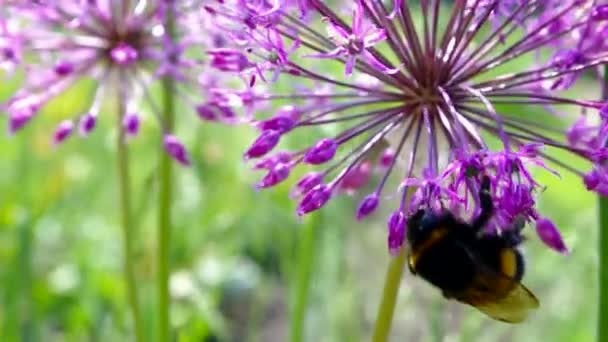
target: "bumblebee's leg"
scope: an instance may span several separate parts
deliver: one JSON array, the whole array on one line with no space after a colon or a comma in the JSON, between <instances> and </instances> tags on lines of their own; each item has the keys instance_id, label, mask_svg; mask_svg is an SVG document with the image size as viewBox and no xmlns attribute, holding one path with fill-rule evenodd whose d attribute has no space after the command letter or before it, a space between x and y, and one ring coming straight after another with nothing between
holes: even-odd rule
<instances>
[{"instance_id":1,"label":"bumblebee's leg","mask_svg":"<svg viewBox=\"0 0 608 342\"><path fill-rule=\"evenodd\" d=\"M482 180L481 187L479 194L479 199L481 208L481 212L478 217L474 220L473 225L476 231L480 230L485 226L492 215L494 210L494 207L490 191L490 179L488 176L484 176Z\"/></svg>"}]
</instances>

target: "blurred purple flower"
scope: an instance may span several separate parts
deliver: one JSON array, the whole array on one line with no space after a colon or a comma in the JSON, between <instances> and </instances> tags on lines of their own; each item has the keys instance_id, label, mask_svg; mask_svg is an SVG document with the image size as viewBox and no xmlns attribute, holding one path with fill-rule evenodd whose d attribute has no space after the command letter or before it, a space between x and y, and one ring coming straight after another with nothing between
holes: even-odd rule
<instances>
[{"instance_id":1,"label":"blurred purple flower","mask_svg":"<svg viewBox=\"0 0 608 342\"><path fill-rule=\"evenodd\" d=\"M187 92L203 87L206 92L214 81L209 75L211 70L197 57L186 54L187 50L204 48L221 49L224 43L221 39L211 40L218 35L209 22L209 14L195 2L183 0L119 1L44 0L40 1L9 1L0 7L0 68L9 70L20 69L25 71L22 83L18 89L0 108L8 113L8 128L11 134L16 132L37 116L41 108L48 102L68 89L81 79L92 79L95 85L90 107L78 118L70 118L60 124L53 136L53 143L63 142L71 135L74 123L78 123L80 132L85 136L95 129L103 101L117 102L123 105L121 122L128 135L137 135L143 117L137 114L142 112L144 106L153 113L165 137L173 137L158 108L157 102L150 93L151 84L168 75L175 80L176 93L200 115L200 111ZM183 145L173 143L174 139L165 138L164 145L171 156L182 164L189 164ZM170 37L164 25L169 11L173 12L177 22L174 37Z\"/></svg>"},{"instance_id":2,"label":"blurred purple flower","mask_svg":"<svg viewBox=\"0 0 608 342\"><path fill-rule=\"evenodd\" d=\"M494 232L520 226L522 220L535 222L540 239L559 252L566 250L555 226L537 211L535 195L541 188L529 171L535 166L554 172L546 163L558 165L581 176L589 189L608 192L608 168L605 164L608 126L604 102L567 97L556 92L577 80L578 74L608 63L608 46L605 42L606 8L594 1L520 1L470 0L441 5L439 0L412 2L400 1L358 0L352 2L352 16L346 18L324 1L308 0L307 17L317 16L311 23L300 18L298 5L287 1L224 1L213 10L226 30L242 45L248 59L238 73L254 86L257 78L268 79L265 74L281 72L273 79L314 86L287 93L273 93L252 98L251 104L290 106L298 115L290 116L278 114L253 123L262 132L246 153L249 158L260 158L256 165L266 165L270 173L262 180L263 188L287 179L291 169L309 164L318 167L298 181L291 194L301 199L297 212L301 215L321 208L344 187L360 189L370 183L369 170L361 172L362 165L373 165L380 177L373 190L364 197L356 213L359 219L369 215L387 198L398 197L400 202L388 221L388 247L393 253L401 247L405 231L405 217L421 208L430 208L436 211L451 210L463 220L469 220L481 212L478 196L482 178L489 177L495 210L487 229ZM551 116L558 105L583 109L593 120L580 120L567 132L549 120L527 117L524 113ZM312 144L293 151L270 152L286 137L313 127L322 127L324 134ZM537 66L520 57L545 55L575 34L578 48L562 52ZM581 165L565 164L551 153L562 149L585 160ZM278 48L270 42L281 40L286 47L290 41L298 43L296 49ZM388 193L389 178L400 183L396 193ZM327 73L337 65L341 66L347 76ZM591 167L593 171L586 176L580 168ZM329 35L315 28L329 27Z\"/></svg>"}]
</instances>

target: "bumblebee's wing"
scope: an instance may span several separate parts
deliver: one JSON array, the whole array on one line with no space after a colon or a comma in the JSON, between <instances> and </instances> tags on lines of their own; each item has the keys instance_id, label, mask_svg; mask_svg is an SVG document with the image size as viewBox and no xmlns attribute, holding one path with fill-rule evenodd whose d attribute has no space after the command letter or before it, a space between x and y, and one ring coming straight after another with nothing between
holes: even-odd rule
<instances>
[{"instance_id":1,"label":"bumblebee's wing","mask_svg":"<svg viewBox=\"0 0 608 342\"><path fill-rule=\"evenodd\" d=\"M513 288L502 298L495 298L487 300L479 300L467 302L494 319L510 323L518 323L524 321L530 311L538 308L540 304L538 300L531 291L521 284L517 282L513 284Z\"/></svg>"},{"instance_id":2,"label":"bumblebee's wing","mask_svg":"<svg viewBox=\"0 0 608 342\"><path fill-rule=\"evenodd\" d=\"M533 310L539 307L539 302L535 295L517 280L493 269L476 258L477 273L473 280L471 285L466 290L456 293L447 295L460 301L471 305L493 318L504 322L515 323L522 322L527 316L529 311Z\"/></svg>"}]
</instances>

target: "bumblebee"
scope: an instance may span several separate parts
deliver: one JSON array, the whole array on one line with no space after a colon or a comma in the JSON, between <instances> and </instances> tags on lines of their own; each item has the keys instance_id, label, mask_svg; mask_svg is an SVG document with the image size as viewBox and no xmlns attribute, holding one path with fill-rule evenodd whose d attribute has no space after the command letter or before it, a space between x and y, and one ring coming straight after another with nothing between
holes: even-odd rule
<instances>
[{"instance_id":1,"label":"bumblebee","mask_svg":"<svg viewBox=\"0 0 608 342\"><path fill-rule=\"evenodd\" d=\"M471 305L494 319L510 323L516 323L524 321L529 311L539 307L539 302L533 293L520 283L525 269L523 256L517 248L523 241L521 234L523 222L498 234L485 233L483 228L491 217L494 208L490 193L490 179L484 176L479 194L481 212L470 224L457 219L448 211L441 213L435 213L430 209L421 209L408 218L407 242L409 246L408 265L411 273L421 277L442 291L444 297Z\"/></svg>"}]
</instances>

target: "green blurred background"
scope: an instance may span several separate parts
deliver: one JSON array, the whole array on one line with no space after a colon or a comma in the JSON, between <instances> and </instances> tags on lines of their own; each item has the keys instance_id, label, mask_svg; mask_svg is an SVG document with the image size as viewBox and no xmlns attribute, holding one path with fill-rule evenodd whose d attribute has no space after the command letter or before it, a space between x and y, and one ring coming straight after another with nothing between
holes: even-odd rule
<instances>
[{"instance_id":1,"label":"green blurred background","mask_svg":"<svg viewBox=\"0 0 608 342\"><path fill-rule=\"evenodd\" d=\"M356 199L345 195L302 221L295 216L287 185L268 191L256 192L251 185L257 179L240 157L255 132L248 127L231 127L201 122L185 109L178 130L190 148L195 163L191 168L176 167L173 239L171 247L172 322L180 341L287 341L294 332L294 321L303 322L302 331L304 341L358 341L368 339L381 292L385 269L389 258L386 248L385 211L359 224L353 218ZM3 341L122 341L131 336L130 319L122 270L122 246L116 178L113 114L109 108L102 113L100 124L88 138L74 136L59 147L49 143L55 122L83 111L90 85L81 84L53 102L25 130L12 137L3 135L0 147L0 330ZM560 255L542 246L530 228L525 252L528 260L526 284L536 292L542 303L540 310L525 323L514 326L492 321L471 308L444 300L438 292L408 275L403 279L393 331L393 341L560 341L592 341L596 306L596 229L594 196L586 192L577 177L563 171L561 179L541 170L537 176L548 188L539 196L540 210L558 223L572 252L569 256ZM154 170L158 160L158 132L155 122L148 116L139 135L130 141L136 223L136 269L149 340L154 334L155 185ZM11 85L5 86L4 97L9 93Z\"/></svg>"},{"instance_id":2,"label":"green blurred background","mask_svg":"<svg viewBox=\"0 0 608 342\"><path fill-rule=\"evenodd\" d=\"M174 213L171 248L171 319L178 341L298 341L358 341L369 340L389 258L387 253L385 219L390 205L362 223L353 220L357 197L343 195L318 212L301 220L295 216L295 204L288 197L290 181L272 190L257 192L252 186L257 177L242 160L242 152L256 133L250 128L219 125L200 121L188 108L180 108L177 133L190 149L194 163L191 168L175 167ZM98 126L87 139L75 135L60 146L51 145L52 128L63 118L71 118L85 110L93 86L85 81L50 103L39 116L15 136L0 135L0 341L127 341L133 336L122 268L122 233L119 223L114 116L110 103L102 113ZM585 190L577 176L562 171L560 178L539 169L538 180L548 188L539 195L540 210L558 224L572 253L565 257L542 246L531 228L526 230L527 273L524 282L541 299L541 307L525 324L508 325L490 320L472 308L444 300L438 291L407 273L403 280L392 332L392 341L592 341L594 336L597 284L596 225L596 198ZM130 141L137 260L134 260L146 326L146 340L154 340L156 229L156 195L155 168L158 162L159 131L152 117L147 115L140 134ZM17 83L0 84L0 99L6 99ZM596 94L590 83L582 85L574 94ZM567 164L580 162L565 155L561 157ZM523 108L517 114L539 117ZM0 130L6 130L4 119Z\"/></svg>"}]
</instances>

